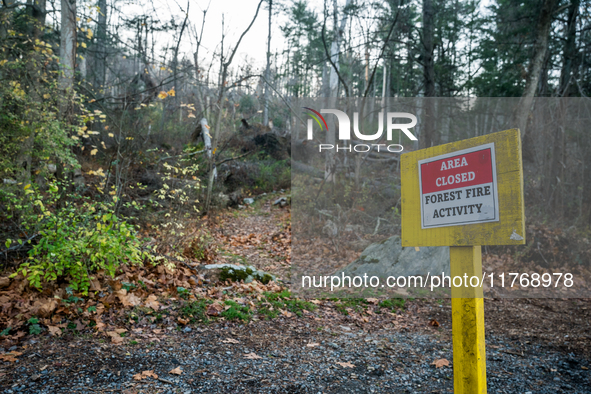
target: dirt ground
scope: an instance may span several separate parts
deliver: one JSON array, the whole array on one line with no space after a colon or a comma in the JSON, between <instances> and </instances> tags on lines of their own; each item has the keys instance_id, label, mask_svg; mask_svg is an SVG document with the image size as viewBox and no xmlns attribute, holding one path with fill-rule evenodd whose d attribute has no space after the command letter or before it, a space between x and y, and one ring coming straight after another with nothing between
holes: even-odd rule
<instances>
[{"instance_id":1,"label":"dirt ground","mask_svg":"<svg viewBox=\"0 0 591 394\"><path fill-rule=\"evenodd\" d=\"M77 329L64 328L61 335L25 335L2 342L0 369L0 393L199 393L380 393L385 392L434 393L453 392L453 365L450 300L415 299L397 308L386 310L373 301L355 305L333 300L313 300L315 308L295 313L284 311L272 320L255 314L248 322L224 319L213 320L208 323L187 323L174 313L160 321L147 315L132 321L127 314L123 318L110 310L103 315L104 332L81 323ZM591 299L484 299L487 346L487 376L489 393L591 393ZM289 210L272 206L275 196L269 195L256 202L256 207L222 213L211 227L212 234L222 244L215 261L245 263L288 279L290 267L289 250L291 238ZM202 291L213 298L242 288L225 285ZM174 311L180 300L161 298L161 310ZM104 333L116 327L126 336L120 340L111 330L106 338ZM137 289L138 297L146 296Z\"/></svg>"}]
</instances>

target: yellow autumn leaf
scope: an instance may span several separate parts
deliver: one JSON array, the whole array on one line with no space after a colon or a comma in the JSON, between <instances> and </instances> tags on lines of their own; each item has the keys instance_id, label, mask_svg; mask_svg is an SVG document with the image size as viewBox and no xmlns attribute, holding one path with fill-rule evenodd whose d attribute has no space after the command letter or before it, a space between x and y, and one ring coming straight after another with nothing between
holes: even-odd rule
<instances>
[{"instance_id":1,"label":"yellow autumn leaf","mask_svg":"<svg viewBox=\"0 0 591 394\"><path fill-rule=\"evenodd\" d=\"M45 99L49 99L51 97L50 94L44 94L43 97Z\"/></svg>"},{"instance_id":2,"label":"yellow autumn leaf","mask_svg":"<svg viewBox=\"0 0 591 394\"><path fill-rule=\"evenodd\" d=\"M83 48L87 48L87 47L86 43L82 42L81 45Z\"/></svg>"},{"instance_id":3,"label":"yellow autumn leaf","mask_svg":"<svg viewBox=\"0 0 591 394\"><path fill-rule=\"evenodd\" d=\"M2 66L8 62L9 61L5 59L0 61L0 66Z\"/></svg>"},{"instance_id":4,"label":"yellow autumn leaf","mask_svg":"<svg viewBox=\"0 0 591 394\"><path fill-rule=\"evenodd\" d=\"M163 99L167 97L168 95L169 94L163 91L162 91L158 94L158 98Z\"/></svg>"},{"instance_id":5,"label":"yellow autumn leaf","mask_svg":"<svg viewBox=\"0 0 591 394\"><path fill-rule=\"evenodd\" d=\"M112 133L108 133L108 136L112 138L114 138L114 134Z\"/></svg>"},{"instance_id":6,"label":"yellow autumn leaf","mask_svg":"<svg viewBox=\"0 0 591 394\"><path fill-rule=\"evenodd\" d=\"M175 91L173 87L172 89L168 91L168 95L173 96L174 98L175 94Z\"/></svg>"},{"instance_id":7,"label":"yellow autumn leaf","mask_svg":"<svg viewBox=\"0 0 591 394\"><path fill-rule=\"evenodd\" d=\"M96 154L98 151L98 149L94 148L96 149L92 149L90 153L92 155L96 155Z\"/></svg>"},{"instance_id":8,"label":"yellow autumn leaf","mask_svg":"<svg viewBox=\"0 0 591 394\"><path fill-rule=\"evenodd\" d=\"M166 70L166 67L162 66L161 68L160 66L160 70L164 70L162 71Z\"/></svg>"},{"instance_id":9,"label":"yellow autumn leaf","mask_svg":"<svg viewBox=\"0 0 591 394\"><path fill-rule=\"evenodd\" d=\"M188 118L196 118L196 116L192 113L191 112L188 116Z\"/></svg>"},{"instance_id":10,"label":"yellow autumn leaf","mask_svg":"<svg viewBox=\"0 0 591 394\"><path fill-rule=\"evenodd\" d=\"M92 18L88 17L90 18L87 18L86 22L91 22L92 20Z\"/></svg>"}]
</instances>

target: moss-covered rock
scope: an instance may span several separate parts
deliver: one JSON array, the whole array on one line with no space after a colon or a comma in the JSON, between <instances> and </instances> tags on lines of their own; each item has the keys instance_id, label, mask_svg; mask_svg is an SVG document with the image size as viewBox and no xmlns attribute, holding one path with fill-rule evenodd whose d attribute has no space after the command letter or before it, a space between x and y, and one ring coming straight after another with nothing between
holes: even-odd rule
<instances>
[{"instance_id":1,"label":"moss-covered rock","mask_svg":"<svg viewBox=\"0 0 591 394\"><path fill-rule=\"evenodd\" d=\"M275 276L266 272L258 270L252 266L243 266L232 264L211 264L203 267L207 270L211 271L213 270L218 271L217 277L218 275L219 280L224 281L228 280L235 281L243 281L247 283L257 280L262 283L266 284L275 279Z\"/></svg>"}]
</instances>

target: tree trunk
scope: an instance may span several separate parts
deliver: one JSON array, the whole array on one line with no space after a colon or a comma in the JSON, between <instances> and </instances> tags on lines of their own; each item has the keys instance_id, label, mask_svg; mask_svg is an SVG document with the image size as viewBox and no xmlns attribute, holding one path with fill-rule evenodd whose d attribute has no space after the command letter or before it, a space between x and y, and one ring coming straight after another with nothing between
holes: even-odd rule
<instances>
[{"instance_id":1,"label":"tree trunk","mask_svg":"<svg viewBox=\"0 0 591 394\"><path fill-rule=\"evenodd\" d=\"M19 182L26 183L30 182L32 173L32 153L34 146L35 136L33 130L24 137L17 156L17 170L18 168L17 179ZM32 19L28 29L33 39L40 39L42 35L46 16L46 0L27 0L27 13ZM31 79L37 86L40 82L38 76L38 70L30 70ZM37 89L31 89L31 97L37 101L42 99L37 93Z\"/></svg>"},{"instance_id":2,"label":"tree trunk","mask_svg":"<svg viewBox=\"0 0 591 394\"><path fill-rule=\"evenodd\" d=\"M59 84L60 88L64 93L64 98L67 98L71 93L74 81L74 76L76 56L76 0L61 0L61 10L60 53L60 71Z\"/></svg>"},{"instance_id":3,"label":"tree trunk","mask_svg":"<svg viewBox=\"0 0 591 394\"><path fill-rule=\"evenodd\" d=\"M338 97L339 76L337 72L340 68L339 63L339 56L340 44L344 34L348 17L348 14L344 11L339 24L338 22L337 13L337 0L334 0L334 25L335 32L332 44L331 45L331 60L334 65L330 71L330 93L331 97ZM352 3L352 0L346 0L345 9Z\"/></svg>"},{"instance_id":4,"label":"tree trunk","mask_svg":"<svg viewBox=\"0 0 591 394\"><path fill-rule=\"evenodd\" d=\"M563 62L561 71L560 82L559 95L565 97L570 96L569 87L572 86L573 70L575 69L574 64L577 56L576 37L577 18L580 4L580 0L571 0L571 3L568 9L568 18L566 28L566 39L563 51Z\"/></svg>"},{"instance_id":5,"label":"tree trunk","mask_svg":"<svg viewBox=\"0 0 591 394\"><path fill-rule=\"evenodd\" d=\"M106 81L106 61L107 53L106 55L107 41L107 0L98 0L98 9L97 38L97 48L94 61L94 67L95 89L102 93L104 92L104 88Z\"/></svg>"},{"instance_id":6,"label":"tree trunk","mask_svg":"<svg viewBox=\"0 0 591 394\"><path fill-rule=\"evenodd\" d=\"M533 103L533 99L535 95L548 48L549 35L552 22L552 15L559 0L544 0L541 8L537 25L533 50L533 54L527 77L526 84L522 97L515 112L514 123L521 131L522 138L525 138L529 114ZM524 151L524 157L528 156Z\"/></svg>"},{"instance_id":7,"label":"tree trunk","mask_svg":"<svg viewBox=\"0 0 591 394\"><path fill-rule=\"evenodd\" d=\"M422 32L423 36L422 49L423 73L424 87L424 109L425 109L423 118L424 122L421 128L420 143L420 148L426 148L439 144L439 136L434 126L434 106L433 100L429 97L435 97L435 75L433 54L434 50L434 12L432 0L423 0L423 6L422 15L423 19Z\"/></svg>"},{"instance_id":8,"label":"tree trunk","mask_svg":"<svg viewBox=\"0 0 591 394\"><path fill-rule=\"evenodd\" d=\"M270 49L271 37L272 8L273 0L268 0L269 2L268 32L267 51L267 60L265 72L265 81L266 81L264 89L264 100L263 123L266 127L269 122L269 99L270 87L268 86L270 79L270 65L271 53Z\"/></svg>"}]
</instances>

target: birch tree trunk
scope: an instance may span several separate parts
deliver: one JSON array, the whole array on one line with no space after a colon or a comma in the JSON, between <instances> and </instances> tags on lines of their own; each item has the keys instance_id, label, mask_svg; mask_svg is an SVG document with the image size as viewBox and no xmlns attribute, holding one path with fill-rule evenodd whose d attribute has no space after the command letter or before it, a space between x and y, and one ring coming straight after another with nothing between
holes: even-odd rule
<instances>
[{"instance_id":1,"label":"birch tree trunk","mask_svg":"<svg viewBox=\"0 0 591 394\"><path fill-rule=\"evenodd\" d=\"M268 85L270 80L270 67L271 53L270 49L271 39L272 8L273 0L268 0L269 2L268 30L267 51L267 60L265 72L265 79L266 81L264 91L264 102L263 119L263 123L266 127L269 123L269 97L270 89Z\"/></svg>"},{"instance_id":2,"label":"birch tree trunk","mask_svg":"<svg viewBox=\"0 0 591 394\"><path fill-rule=\"evenodd\" d=\"M60 64L59 87L64 93L64 97L68 97L71 93L74 81L76 53L76 0L61 0L61 26L60 37Z\"/></svg>"},{"instance_id":3,"label":"birch tree trunk","mask_svg":"<svg viewBox=\"0 0 591 394\"><path fill-rule=\"evenodd\" d=\"M340 44L342 40L346 26L348 18L347 12L343 12L340 21L337 26L337 0L333 0L335 16L334 18L335 22L335 34L331 46L331 59L334 65L330 71L330 94L333 98L338 96L339 77L337 71L340 70L339 61ZM349 7L353 0L347 0L345 6L345 10Z\"/></svg>"}]
</instances>

